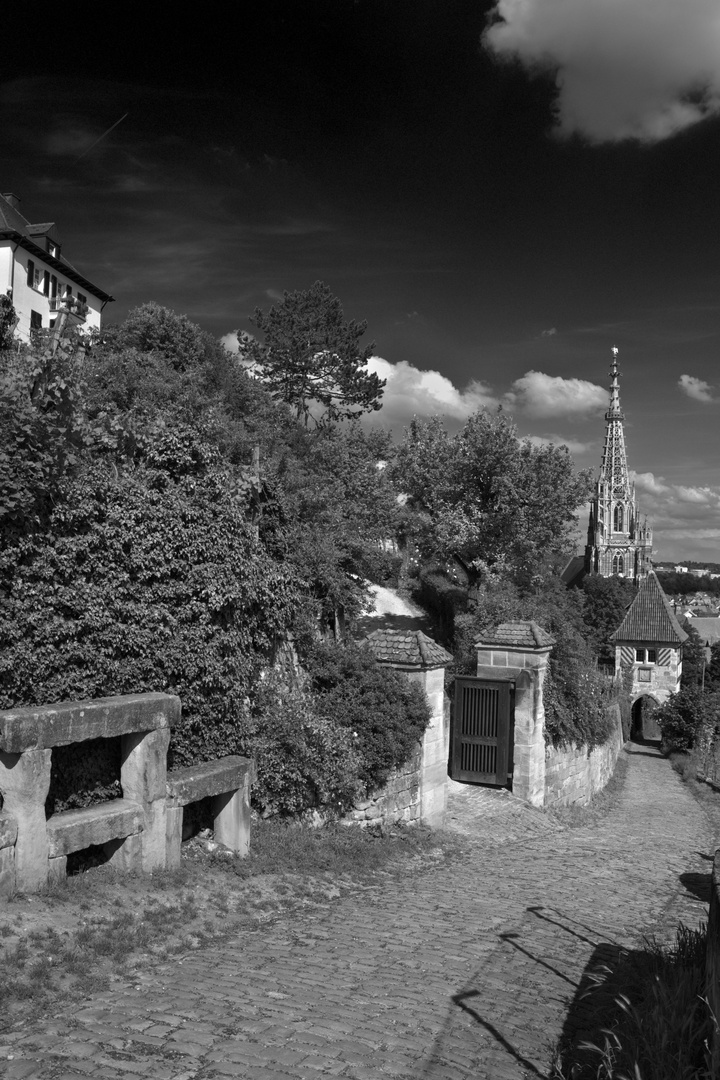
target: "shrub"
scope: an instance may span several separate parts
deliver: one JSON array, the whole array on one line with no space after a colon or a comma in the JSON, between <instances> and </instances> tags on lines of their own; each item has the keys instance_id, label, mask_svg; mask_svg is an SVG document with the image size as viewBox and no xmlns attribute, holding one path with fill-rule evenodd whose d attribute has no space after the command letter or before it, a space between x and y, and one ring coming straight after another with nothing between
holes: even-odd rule
<instances>
[{"instance_id":1,"label":"shrub","mask_svg":"<svg viewBox=\"0 0 720 1080\"><path fill-rule=\"evenodd\" d=\"M243 738L245 750L255 759L257 775L252 791L253 806L265 816L276 814L291 816L316 807L342 814L362 792L362 785L358 780L361 764L360 754L353 733L317 711L314 695L302 688L288 689L271 673L260 690L252 718L245 723Z\"/></svg>"},{"instance_id":2,"label":"shrub","mask_svg":"<svg viewBox=\"0 0 720 1080\"><path fill-rule=\"evenodd\" d=\"M370 792L385 784L390 772L407 761L430 721L430 711L425 694L419 686L412 684L402 673L379 666L368 646L354 643L342 644L321 640L308 645L306 658L311 688L315 692L317 713L339 727L352 732L360 759L357 775Z\"/></svg>"},{"instance_id":3,"label":"shrub","mask_svg":"<svg viewBox=\"0 0 720 1080\"><path fill-rule=\"evenodd\" d=\"M710 697L695 687L683 687L678 693L673 695L662 705L655 709L653 715L661 729L663 749L673 751L682 751L692 749Z\"/></svg>"},{"instance_id":4,"label":"shrub","mask_svg":"<svg viewBox=\"0 0 720 1080\"><path fill-rule=\"evenodd\" d=\"M191 454L176 479L164 470L163 439L159 435L154 450L154 467L135 465L119 475L115 466L91 465L59 482L58 498L50 513L47 533L21 536L0 553L0 708L127 693L165 690L181 696L184 718L172 734L171 757L174 764L188 764L239 751L240 723L247 710L247 702L276 635L288 625L299 600L292 576L267 556L244 517L243 506L232 495L232 475L199 453ZM175 436L168 436L170 458L178 458Z\"/></svg>"},{"instance_id":5,"label":"shrub","mask_svg":"<svg viewBox=\"0 0 720 1080\"><path fill-rule=\"evenodd\" d=\"M555 746L570 745L585 746L590 750L607 742L615 728L615 719L610 706L613 700L612 688L607 679L591 667L577 663L564 665L562 669L551 662L544 682L545 740Z\"/></svg>"}]
</instances>

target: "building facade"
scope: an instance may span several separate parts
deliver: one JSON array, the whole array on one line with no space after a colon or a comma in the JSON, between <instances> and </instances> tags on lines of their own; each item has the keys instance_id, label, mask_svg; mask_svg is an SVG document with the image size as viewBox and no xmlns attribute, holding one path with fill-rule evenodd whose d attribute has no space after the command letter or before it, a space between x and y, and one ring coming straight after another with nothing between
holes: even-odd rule
<instances>
[{"instance_id":1,"label":"building facade","mask_svg":"<svg viewBox=\"0 0 720 1080\"><path fill-rule=\"evenodd\" d=\"M19 212L19 200L14 194L0 195L0 293L10 297L18 319L14 334L25 342L30 341L33 331L53 328L58 317L63 313L82 329L100 329L103 309L113 297L93 283L71 265L63 255L61 242L54 222L32 224Z\"/></svg>"},{"instance_id":2,"label":"building facade","mask_svg":"<svg viewBox=\"0 0 720 1080\"><path fill-rule=\"evenodd\" d=\"M613 348L609 408L605 415L606 424L605 441L600 471L591 505L584 568L585 573L598 574L604 577L619 576L638 582L646 578L652 567L652 531L645 519L641 524L634 487L629 478L623 423L625 418L620 406L617 348Z\"/></svg>"},{"instance_id":3,"label":"building facade","mask_svg":"<svg viewBox=\"0 0 720 1080\"><path fill-rule=\"evenodd\" d=\"M633 720L635 734L654 739L661 737L652 720L652 709L666 700L680 689L682 670L682 646L689 635L681 628L654 572L650 571L640 584L638 591L622 622L611 638L615 648L615 671L617 679L626 672L631 672L631 683L628 687L633 707Z\"/></svg>"}]
</instances>

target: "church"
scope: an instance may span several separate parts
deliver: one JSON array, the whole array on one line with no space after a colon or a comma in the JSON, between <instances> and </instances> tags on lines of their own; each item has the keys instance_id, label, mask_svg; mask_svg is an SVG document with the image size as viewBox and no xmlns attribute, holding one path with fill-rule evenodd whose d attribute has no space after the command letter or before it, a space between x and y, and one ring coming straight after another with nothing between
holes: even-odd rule
<instances>
[{"instance_id":1,"label":"church","mask_svg":"<svg viewBox=\"0 0 720 1080\"><path fill-rule=\"evenodd\" d=\"M634 488L629 476L623 427L624 417L620 404L618 350L613 347L609 407L605 415L606 425L604 449L600 471L591 505L583 570L585 574L597 574L604 577L619 576L638 583L645 579L652 568L652 531L645 518L641 523Z\"/></svg>"}]
</instances>

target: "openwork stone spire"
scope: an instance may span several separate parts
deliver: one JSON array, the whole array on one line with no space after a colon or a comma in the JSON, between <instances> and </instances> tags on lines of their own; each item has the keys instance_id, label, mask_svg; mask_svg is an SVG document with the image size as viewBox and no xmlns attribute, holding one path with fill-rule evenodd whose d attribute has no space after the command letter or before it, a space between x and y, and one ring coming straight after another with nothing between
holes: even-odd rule
<instances>
[{"instance_id":1,"label":"openwork stone spire","mask_svg":"<svg viewBox=\"0 0 720 1080\"><path fill-rule=\"evenodd\" d=\"M623 425L624 417L620 403L618 351L614 346L610 375L610 396L609 407L605 414L606 426L604 449L595 495L591 507L585 563L586 572L609 576L620 576L636 580L642 580L651 569L652 533L646 522L640 525L634 487L630 480L628 468Z\"/></svg>"}]
</instances>

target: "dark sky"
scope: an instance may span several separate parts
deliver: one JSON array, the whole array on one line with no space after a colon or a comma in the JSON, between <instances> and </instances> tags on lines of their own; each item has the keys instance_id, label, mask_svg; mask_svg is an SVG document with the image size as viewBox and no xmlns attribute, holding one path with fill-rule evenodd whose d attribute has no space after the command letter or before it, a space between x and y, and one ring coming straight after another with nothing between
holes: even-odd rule
<instances>
[{"instance_id":1,"label":"dark sky","mask_svg":"<svg viewBox=\"0 0 720 1080\"><path fill-rule=\"evenodd\" d=\"M266 0L262 3L199 6L189 18L166 5L132 4L109 8L100 29L97 9L80 4L37 48L18 48L0 74L0 185L22 197L21 209L31 221L56 220L68 259L116 298L110 319L151 298L189 316L219 337L247 328L253 310L322 278L341 299L348 317L366 320L388 387L381 419L398 431L413 413L443 412L456 425L477 405L502 403L514 412L521 434L566 441L581 465L598 469L611 345L619 347L630 464L637 472L640 503L654 522L659 556L720 559L720 501L717 366L720 323L720 39L708 0L626 0L622 6L587 0L575 7L555 0L500 0L499 11L487 0ZM16 41L32 40L32 9L27 8L4 28Z\"/></svg>"}]
</instances>

